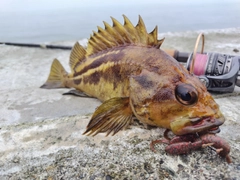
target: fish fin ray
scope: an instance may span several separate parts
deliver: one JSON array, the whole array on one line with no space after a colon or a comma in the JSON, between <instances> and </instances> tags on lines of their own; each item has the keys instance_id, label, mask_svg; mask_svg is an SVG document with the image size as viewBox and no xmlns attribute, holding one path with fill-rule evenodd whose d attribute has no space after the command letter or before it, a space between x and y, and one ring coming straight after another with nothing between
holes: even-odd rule
<instances>
[{"instance_id":1,"label":"fish fin ray","mask_svg":"<svg viewBox=\"0 0 240 180\"><path fill-rule=\"evenodd\" d=\"M91 34L90 36L90 40L89 38L88 43L87 56L91 54L94 54L100 51L101 51L98 46L98 45L94 40Z\"/></svg>"},{"instance_id":2,"label":"fish fin ray","mask_svg":"<svg viewBox=\"0 0 240 180\"><path fill-rule=\"evenodd\" d=\"M105 27L105 29L102 28L98 26L98 32L93 32L93 35L91 35L88 44L86 51L87 51L86 56L89 56L93 54L106 49L115 47L123 45L139 45L156 47L160 47L163 41L163 39L158 41L157 36L157 26L151 33L147 33L146 27L141 17L142 16L139 16L139 20L137 25L134 27L127 17L123 15L124 20L124 24L123 25L118 21L112 17L111 17L113 24L112 26L105 22L106 21L103 22Z\"/></svg>"},{"instance_id":3,"label":"fish fin ray","mask_svg":"<svg viewBox=\"0 0 240 180\"><path fill-rule=\"evenodd\" d=\"M109 48L111 48L118 45L118 44L112 35L110 34L104 29L99 26L97 26L98 30L98 34L103 37L101 37L103 43Z\"/></svg>"},{"instance_id":4,"label":"fish fin ray","mask_svg":"<svg viewBox=\"0 0 240 180\"><path fill-rule=\"evenodd\" d=\"M128 18L124 15L123 14L124 20L124 26L127 30L131 36L133 42L136 43L140 42L140 38L139 37L136 29Z\"/></svg>"},{"instance_id":5,"label":"fish fin ray","mask_svg":"<svg viewBox=\"0 0 240 180\"><path fill-rule=\"evenodd\" d=\"M116 18L111 17L113 24L113 28L120 34L124 41L124 43L130 44L128 43L133 43L133 42L128 31L127 30L120 22L115 19Z\"/></svg>"},{"instance_id":6,"label":"fish fin ray","mask_svg":"<svg viewBox=\"0 0 240 180\"><path fill-rule=\"evenodd\" d=\"M50 72L47 80L40 88L51 89L58 88L62 88L66 87L64 81L64 76L68 75L67 74L66 70L64 68L61 64L57 59L54 59L53 63L52 64Z\"/></svg>"},{"instance_id":7,"label":"fish fin ray","mask_svg":"<svg viewBox=\"0 0 240 180\"><path fill-rule=\"evenodd\" d=\"M163 43L165 38L164 38L160 40L157 40L156 48L159 49L162 44Z\"/></svg>"},{"instance_id":8,"label":"fish fin ray","mask_svg":"<svg viewBox=\"0 0 240 180\"><path fill-rule=\"evenodd\" d=\"M86 130L83 134L89 135L93 135L94 136L99 133L105 132L107 137L111 132L114 135L122 129L127 128L132 121L133 113L130 106L129 101L129 97L124 97L122 98L116 97L110 99L106 101L101 105L100 105L94 113L88 125Z\"/></svg>"},{"instance_id":9,"label":"fish fin ray","mask_svg":"<svg viewBox=\"0 0 240 180\"><path fill-rule=\"evenodd\" d=\"M149 33L148 39L148 43L149 45L153 45L154 46L155 45L156 46L158 40L157 39L158 28L157 25L151 33Z\"/></svg>"},{"instance_id":10,"label":"fish fin ray","mask_svg":"<svg viewBox=\"0 0 240 180\"><path fill-rule=\"evenodd\" d=\"M94 31L93 32L93 37L97 43L99 47L100 49L101 47L101 50L107 49L108 48L107 44L103 43L105 42L105 38L103 37L98 33Z\"/></svg>"},{"instance_id":11,"label":"fish fin ray","mask_svg":"<svg viewBox=\"0 0 240 180\"><path fill-rule=\"evenodd\" d=\"M78 63L82 61L85 57L86 53L86 50L77 42L76 42L72 49L70 56L70 59L69 64L71 68L71 71L74 72L74 69Z\"/></svg>"},{"instance_id":12,"label":"fish fin ray","mask_svg":"<svg viewBox=\"0 0 240 180\"><path fill-rule=\"evenodd\" d=\"M139 14L139 20L137 26L135 27L138 33L138 35L140 38L140 42L147 45L148 34L146 28L146 27L143 20Z\"/></svg>"},{"instance_id":13,"label":"fish fin ray","mask_svg":"<svg viewBox=\"0 0 240 180\"><path fill-rule=\"evenodd\" d=\"M110 34L112 34L110 35L114 38L118 45L124 44L124 41L120 34L116 29L116 28L113 27L104 21L105 22L103 22L105 26L105 30Z\"/></svg>"}]
</instances>

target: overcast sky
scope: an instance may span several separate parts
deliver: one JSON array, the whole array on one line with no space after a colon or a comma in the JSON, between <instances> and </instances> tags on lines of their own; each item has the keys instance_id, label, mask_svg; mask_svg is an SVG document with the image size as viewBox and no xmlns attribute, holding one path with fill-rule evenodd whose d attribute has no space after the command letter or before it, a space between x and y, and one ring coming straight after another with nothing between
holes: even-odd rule
<instances>
[{"instance_id":1,"label":"overcast sky","mask_svg":"<svg viewBox=\"0 0 240 180\"><path fill-rule=\"evenodd\" d=\"M194 1L186 0L123 0L119 1L115 0L101 0L103 1L97 0L0 0L0 11L3 12L25 11L44 10L58 9L74 7L95 6L108 6L120 4L122 5L124 4L128 5L132 4L133 5L137 3L137 4L150 3L166 3L170 4L171 3L177 5L177 4L186 3L199 3L203 4L227 2L229 1L233 2L234 1L239 2L239 0L192 0Z\"/></svg>"}]
</instances>

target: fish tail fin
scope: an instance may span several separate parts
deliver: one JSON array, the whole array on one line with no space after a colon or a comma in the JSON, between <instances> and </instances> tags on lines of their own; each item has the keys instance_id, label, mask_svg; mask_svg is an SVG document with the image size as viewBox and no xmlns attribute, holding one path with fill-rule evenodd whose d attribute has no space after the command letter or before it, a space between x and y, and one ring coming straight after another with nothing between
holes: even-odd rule
<instances>
[{"instance_id":1,"label":"fish tail fin","mask_svg":"<svg viewBox=\"0 0 240 180\"><path fill-rule=\"evenodd\" d=\"M54 59L54 60L51 67L50 73L47 80L40 88L51 89L57 88L61 88L68 87L65 84L65 78L67 74L66 70L64 68L61 64L57 59Z\"/></svg>"}]
</instances>

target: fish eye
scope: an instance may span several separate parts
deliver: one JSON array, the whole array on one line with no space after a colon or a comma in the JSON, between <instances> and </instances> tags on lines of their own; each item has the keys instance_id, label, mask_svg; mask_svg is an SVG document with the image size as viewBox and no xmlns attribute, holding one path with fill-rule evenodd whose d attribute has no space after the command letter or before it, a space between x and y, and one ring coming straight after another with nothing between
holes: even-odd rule
<instances>
[{"instance_id":1,"label":"fish eye","mask_svg":"<svg viewBox=\"0 0 240 180\"><path fill-rule=\"evenodd\" d=\"M176 98L181 104L186 105L194 105L198 100L198 95L197 91L192 85L188 84L180 84L176 86L175 90L175 94Z\"/></svg>"}]
</instances>

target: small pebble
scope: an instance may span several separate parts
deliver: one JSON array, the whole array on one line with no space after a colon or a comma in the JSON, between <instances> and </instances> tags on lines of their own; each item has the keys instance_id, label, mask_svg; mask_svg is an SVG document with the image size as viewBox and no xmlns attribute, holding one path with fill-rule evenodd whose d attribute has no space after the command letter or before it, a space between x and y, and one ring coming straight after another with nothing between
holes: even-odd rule
<instances>
[{"instance_id":1,"label":"small pebble","mask_svg":"<svg viewBox=\"0 0 240 180\"><path fill-rule=\"evenodd\" d=\"M106 175L106 180L112 180L112 177L110 175Z\"/></svg>"},{"instance_id":2,"label":"small pebble","mask_svg":"<svg viewBox=\"0 0 240 180\"><path fill-rule=\"evenodd\" d=\"M237 52L235 53L239 52L239 50L235 48L234 47L233 52Z\"/></svg>"}]
</instances>

